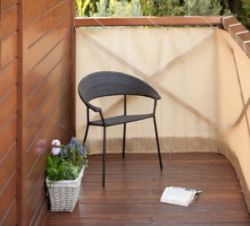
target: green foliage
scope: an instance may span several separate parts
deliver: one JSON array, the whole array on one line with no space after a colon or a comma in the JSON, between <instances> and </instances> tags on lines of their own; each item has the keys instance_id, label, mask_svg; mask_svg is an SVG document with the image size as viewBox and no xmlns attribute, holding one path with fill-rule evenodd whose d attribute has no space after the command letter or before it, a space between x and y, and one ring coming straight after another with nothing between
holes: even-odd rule
<instances>
[{"instance_id":1,"label":"green foliage","mask_svg":"<svg viewBox=\"0 0 250 226\"><path fill-rule=\"evenodd\" d=\"M244 10L246 15L249 16L250 16L250 0L242 0L242 6Z\"/></svg>"},{"instance_id":2,"label":"green foliage","mask_svg":"<svg viewBox=\"0 0 250 226\"><path fill-rule=\"evenodd\" d=\"M108 1L106 0L100 0L100 1L96 3L97 8L97 12L95 12L94 11L93 16L97 17L100 16L106 17L111 16L108 4Z\"/></svg>"},{"instance_id":3,"label":"green foliage","mask_svg":"<svg viewBox=\"0 0 250 226\"><path fill-rule=\"evenodd\" d=\"M221 14L222 6L219 0L209 0L211 1L205 0L185 0L185 15L191 15L189 16L198 15L208 16L211 15L219 15Z\"/></svg>"},{"instance_id":4,"label":"green foliage","mask_svg":"<svg viewBox=\"0 0 250 226\"><path fill-rule=\"evenodd\" d=\"M242 16L242 21L245 26L249 28L247 29L250 29L250 0L242 0L242 4L243 12L244 12Z\"/></svg>"},{"instance_id":5,"label":"green foliage","mask_svg":"<svg viewBox=\"0 0 250 226\"><path fill-rule=\"evenodd\" d=\"M47 173L49 180L53 181L64 180L74 180L78 176L81 169L79 166L76 166L74 165L70 162L65 159L61 156L57 157L59 156L48 155Z\"/></svg>"},{"instance_id":6,"label":"green foliage","mask_svg":"<svg viewBox=\"0 0 250 226\"><path fill-rule=\"evenodd\" d=\"M110 16L116 17L137 16L141 16L141 7L140 0L98 0L100 1L94 0L76 0L76 10L77 16L85 16L106 17L112 17Z\"/></svg>"},{"instance_id":7,"label":"green foliage","mask_svg":"<svg viewBox=\"0 0 250 226\"><path fill-rule=\"evenodd\" d=\"M181 16L185 15L194 16L225 15L229 15L233 14L246 26L250 29L250 0L76 0L76 10L77 16L94 16L98 17L103 16L111 17L142 16Z\"/></svg>"},{"instance_id":8,"label":"green foliage","mask_svg":"<svg viewBox=\"0 0 250 226\"><path fill-rule=\"evenodd\" d=\"M182 0L184 1L176 0L141 0L142 9L143 11L143 15L167 16L171 16L192 15L202 15L206 16L211 15L219 15L222 13L223 9L222 5L220 0Z\"/></svg>"},{"instance_id":9,"label":"green foliage","mask_svg":"<svg viewBox=\"0 0 250 226\"><path fill-rule=\"evenodd\" d=\"M141 0L143 15L163 16L173 16L184 15L184 8L180 0Z\"/></svg>"},{"instance_id":10,"label":"green foliage","mask_svg":"<svg viewBox=\"0 0 250 226\"><path fill-rule=\"evenodd\" d=\"M91 0L75 0L76 6L76 14L77 16L81 16L85 15L86 11L87 8L90 3Z\"/></svg>"},{"instance_id":11,"label":"green foliage","mask_svg":"<svg viewBox=\"0 0 250 226\"><path fill-rule=\"evenodd\" d=\"M60 153L57 155L49 154L47 160L47 173L48 179L52 181L65 180L73 180L77 178L83 166L87 166L87 163L86 148L81 145L77 143L75 139L72 139L70 144L66 145L67 146L61 145L55 146L56 148L60 148Z\"/></svg>"},{"instance_id":12,"label":"green foliage","mask_svg":"<svg viewBox=\"0 0 250 226\"><path fill-rule=\"evenodd\" d=\"M117 0L110 0L110 2L108 10L109 11L111 16L121 17L132 16L141 16L141 7L140 2L139 0L135 0L128 2L130 1L124 0L119 1Z\"/></svg>"},{"instance_id":13,"label":"green foliage","mask_svg":"<svg viewBox=\"0 0 250 226\"><path fill-rule=\"evenodd\" d=\"M230 9L234 16L236 16L238 20L240 20L243 24L244 25L249 29L250 29L250 0L224 0L225 4L227 4L229 9Z\"/></svg>"},{"instance_id":14,"label":"green foliage","mask_svg":"<svg viewBox=\"0 0 250 226\"><path fill-rule=\"evenodd\" d=\"M76 16L82 17L85 16L92 16L93 12L96 12L97 10L97 5L99 2L99 0L75 0L76 10Z\"/></svg>"}]
</instances>

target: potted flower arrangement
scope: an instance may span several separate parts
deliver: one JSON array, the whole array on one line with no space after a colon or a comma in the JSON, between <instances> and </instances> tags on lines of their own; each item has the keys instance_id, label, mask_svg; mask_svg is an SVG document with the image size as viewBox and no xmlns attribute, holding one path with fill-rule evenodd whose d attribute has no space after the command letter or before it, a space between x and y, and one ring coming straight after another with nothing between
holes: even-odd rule
<instances>
[{"instance_id":1,"label":"potted flower arrangement","mask_svg":"<svg viewBox=\"0 0 250 226\"><path fill-rule=\"evenodd\" d=\"M81 145L77 140L77 139L73 137L68 145L61 145L60 140L56 139L52 141L52 147L51 152L48 156L47 163L47 172L46 183L50 200L51 211L67 211L72 212L79 198L81 182L85 167L87 166L87 158L86 147Z\"/></svg>"}]
</instances>

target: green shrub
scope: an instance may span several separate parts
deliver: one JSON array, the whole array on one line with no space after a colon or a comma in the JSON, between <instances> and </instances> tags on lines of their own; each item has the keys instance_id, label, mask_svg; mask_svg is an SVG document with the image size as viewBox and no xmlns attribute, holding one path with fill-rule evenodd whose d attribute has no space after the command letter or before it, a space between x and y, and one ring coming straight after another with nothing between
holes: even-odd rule
<instances>
[{"instance_id":1,"label":"green shrub","mask_svg":"<svg viewBox=\"0 0 250 226\"><path fill-rule=\"evenodd\" d=\"M85 16L106 17L112 17L110 16L116 17L137 16L141 16L141 5L140 0L76 0L76 15L79 16Z\"/></svg>"},{"instance_id":2,"label":"green shrub","mask_svg":"<svg viewBox=\"0 0 250 226\"><path fill-rule=\"evenodd\" d=\"M234 15L246 26L250 29L250 0L76 0L76 16L106 16L110 17L129 16L181 16L185 15L194 16L227 15Z\"/></svg>"},{"instance_id":3,"label":"green shrub","mask_svg":"<svg viewBox=\"0 0 250 226\"><path fill-rule=\"evenodd\" d=\"M191 15L189 16L198 15L206 16L213 15L220 15L222 10L222 6L219 0L185 0L185 15Z\"/></svg>"},{"instance_id":4,"label":"green shrub","mask_svg":"<svg viewBox=\"0 0 250 226\"><path fill-rule=\"evenodd\" d=\"M61 145L59 140L56 140L58 139L52 141L52 148L51 152L48 156L47 161L47 173L48 179L52 181L65 180L73 180L77 178L83 166L87 166L87 160L86 147L83 146L73 137L68 145Z\"/></svg>"},{"instance_id":5,"label":"green shrub","mask_svg":"<svg viewBox=\"0 0 250 226\"><path fill-rule=\"evenodd\" d=\"M97 12L92 14L94 15L92 16L100 17L107 16L112 17L110 16L116 17L120 17L137 16L141 16L141 8L140 1L138 0L129 1L125 0L119 0L121 1L115 0L100 0L100 1L96 3L97 7Z\"/></svg>"},{"instance_id":6,"label":"green shrub","mask_svg":"<svg viewBox=\"0 0 250 226\"><path fill-rule=\"evenodd\" d=\"M141 0L143 15L152 16L177 16L184 15L184 8L182 4L179 0Z\"/></svg>"},{"instance_id":7,"label":"green shrub","mask_svg":"<svg viewBox=\"0 0 250 226\"><path fill-rule=\"evenodd\" d=\"M88 7L91 1L92 0L75 0L76 10L76 16L84 16L86 13Z\"/></svg>"},{"instance_id":8,"label":"green shrub","mask_svg":"<svg viewBox=\"0 0 250 226\"><path fill-rule=\"evenodd\" d=\"M147 15L162 16L166 15L167 16L196 15L202 15L206 16L211 15L219 15L223 12L223 8L220 0L182 0L184 1L176 0L141 0L141 3L143 11L143 15Z\"/></svg>"},{"instance_id":9,"label":"green shrub","mask_svg":"<svg viewBox=\"0 0 250 226\"><path fill-rule=\"evenodd\" d=\"M48 156L47 173L49 180L53 181L64 180L73 180L78 177L81 167L73 165L71 162L69 162L61 156L60 157L51 155Z\"/></svg>"},{"instance_id":10,"label":"green shrub","mask_svg":"<svg viewBox=\"0 0 250 226\"><path fill-rule=\"evenodd\" d=\"M240 19L241 19L244 25L249 29L250 29L250 0L242 0L242 3L243 13Z\"/></svg>"}]
</instances>

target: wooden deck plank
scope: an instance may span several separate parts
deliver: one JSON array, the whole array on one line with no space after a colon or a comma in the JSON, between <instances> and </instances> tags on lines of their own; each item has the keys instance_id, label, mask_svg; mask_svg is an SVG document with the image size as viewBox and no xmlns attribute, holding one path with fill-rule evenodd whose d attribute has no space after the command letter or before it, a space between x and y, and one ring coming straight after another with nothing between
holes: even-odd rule
<instances>
[{"instance_id":1,"label":"wooden deck plank","mask_svg":"<svg viewBox=\"0 0 250 226\"><path fill-rule=\"evenodd\" d=\"M167 154L163 156L164 164L164 171L160 172L157 155L127 155L124 161L119 155L108 155L106 182L106 186L104 190L101 185L101 156L90 156L89 166L85 172L80 199L74 213L63 213L49 212L47 216L45 226L51 226L82 225L93 226L139 226L143 225L162 226L218 226L241 226L250 225L250 217L248 213L237 177L231 165L222 155L202 153L202 154L184 153L186 154ZM163 204L159 202L160 197L165 187L170 185L187 187L201 189L203 192L199 199L188 208Z\"/></svg>"}]
</instances>

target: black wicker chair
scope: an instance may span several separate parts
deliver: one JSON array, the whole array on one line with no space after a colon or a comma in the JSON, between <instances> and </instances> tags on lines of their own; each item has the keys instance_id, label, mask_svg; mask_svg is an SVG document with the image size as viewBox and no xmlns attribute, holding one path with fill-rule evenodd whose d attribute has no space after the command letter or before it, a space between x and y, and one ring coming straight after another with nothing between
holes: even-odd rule
<instances>
[{"instance_id":1,"label":"black wicker chair","mask_svg":"<svg viewBox=\"0 0 250 226\"><path fill-rule=\"evenodd\" d=\"M105 186L105 176L106 154L106 128L113 125L123 124L123 138L122 157L125 157L126 124L132 122L146 119L153 118L156 139L157 145L159 162L161 171L163 169L161 157L159 140L158 135L155 114L156 110L157 102L161 97L152 87L143 81L139 79L121 72L105 71L98 72L92 73L82 79L79 84L78 89L79 95L81 99L87 107L87 125L83 141L85 143L88 134L89 126L99 126L103 127L103 157L102 180L102 185ZM116 95L124 95L124 114L122 115L109 118L104 118L101 107L97 107L90 103L90 101L96 98L107 96L113 96ZM148 97L154 99L154 105L152 113L148 114L131 115L127 115L127 95L132 95ZM90 121L89 114L89 109L100 114L100 120Z\"/></svg>"}]
</instances>

